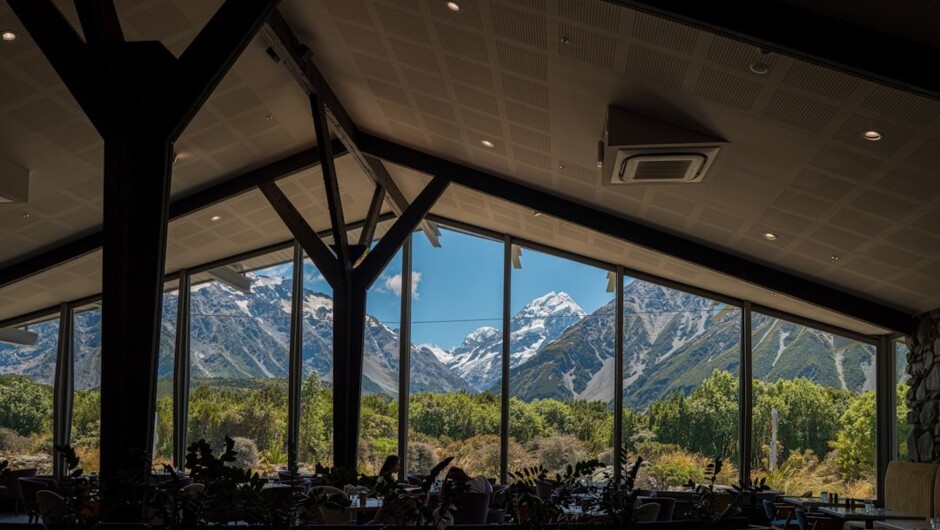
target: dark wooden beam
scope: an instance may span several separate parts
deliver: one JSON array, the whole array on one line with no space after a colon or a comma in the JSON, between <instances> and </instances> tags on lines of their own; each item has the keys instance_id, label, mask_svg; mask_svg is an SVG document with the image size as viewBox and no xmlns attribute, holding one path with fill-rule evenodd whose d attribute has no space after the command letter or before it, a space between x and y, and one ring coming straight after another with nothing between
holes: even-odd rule
<instances>
[{"instance_id":1,"label":"dark wooden beam","mask_svg":"<svg viewBox=\"0 0 940 530\"><path fill-rule=\"evenodd\" d=\"M386 189L391 208L398 216L402 215L409 205L408 201L388 172L382 161L374 157L365 156L365 160L372 172L373 178L377 185L381 185ZM424 218L419 225L433 247L441 247L438 235L436 225Z\"/></svg>"},{"instance_id":2,"label":"dark wooden beam","mask_svg":"<svg viewBox=\"0 0 940 530\"><path fill-rule=\"evenodd\" d=\"M266 183L258 186L271 205L294 236L299 242L327 281L334 289L346 283L343 277L342 266L337 257L333 252L319 237L280 189L273 183Z\"/></svg>"},{"instance_id":3,"label":"dark wooden beam","mask_svg":"<svg viewBox=\"0 0 940 530\"><path fill-rule=\"evenodd\" d=\"M386 193L384 187L377 185L374 191L366 219L366 223L361 232L359 240L359 245L364 245L368 248L371 244L374 238L375 229L376 229Z\"/></svg>"},{"instance_id":4,"label":"dark wooden beam","mask_svg":"<svg viewBox=\"0 0 940 530\"><path fill-rule=\"evenodd\" d=\"M74 4L88 45L92 47L110 46L124 42L124 37L113 0L75 0Z\"/></svg>"},{"instance_id":5,"label":"dark wooden beam","mask_svg":"<svg viewBox=\"0 0 940 530\"><path fill-rule=\"evenodd\" d=\"M608 2L665 18L756 46L766 51L775 52L860 77L904 91L940 100L940 79L931 68L922 65L933 64L937 55L937 47L878 31L811 11L780 0L704 2L697 0L607 0ZM852 9L851 3L846 3L844 9ZM885 17L892 17L891 11L885 11Z\"/></svg>"},{"instance_id":6,"label":"dark wooden beam","mask_svg":"<svg viewBox=\"0 0 940 530\"><path fill-rule=\"evenodd\" d=\"M677 236L637 222L609 214L550 193L527 186L487 172L471 168L371 135L362 133L359 140L362 151L395 164L451 181L456 184L519 204L525 207L599 232L724 274L888 330L910 335L912 324L911 315L826 285Z\"/></svg>"},{"instance_id":7,"label":"dark wooden beam","mask_svg":"<svg viewBox=\"0 0 940 530\"><path fill-rule=\"evenodd\" d=\"M298 152L262 167L228 178L209 187L177 199L170 203L170 220L178 219L253 189L266 182L273 182L319 164L319 153L315 147ZM79 258L100 249L102 241L102 231L100 227L94 231L77 239L56 243L50 248L30 257L3 266L0 270L0 288L28 278L66 262ZM345 148L337 141L333 141L333 154L337 157L346 154Z\"/></svg>"},{"instance_id":8,"label":"dark wooden beam","mask_svg":"<svg viewBox=\"0 0 940 530\"><path fill-rule=\"evenodd\" d=\"M169 116L172 125L171 138L175 139L179 136L261 27L268 16L275 11L280 0L267 0L250 2L226 0L179 58L177 76L178 86L173 86L175 103L174 113Z\"/></svg>"},{"instance_id":9,"label":"dark wooden beam","mask_svg":"<svg viewBox=\"0 0 940 530\"><path fill-rule=\"evenodd\" d=\"M275 11L269 17L262 32L274 51L301 87L310 94L316 94L324 105L327 117L336 136L346 147L361 170L369 176L376 185L383 185L386 189L393 211L399 215L407 208L408 203L378 159L370 163L356 145L356 137L359 133L358 129L325 78L310 57L310 49L302 44L279 12ZM436 228L432 223L423 220L420 227L434 247L440 246Z\"/></svg>"},{"instance_id":10,"label":"dark wooden beam","mask_svg":"<svg viewBox=\"0 0 940 530\"><path fill-rule=\"evenodd\" d=\"M449 179L434 177L425 187L408 208L396 221L370 253L365 258L355 272L357 276L361 278L363 284L367 286L371 285L394 256L405 240L417 227L420 221L430 210L433 205L448 186Z\"/></svg>"},{"instance_id":11,"label":"dark wooden beam","mask_svg":"<svg viewBox=\"0 0 940 530\"><path fill-rule=\"evenodd\" d=\"M316 133L317 145L322 162L321 169L333 234L334 244L337 250L336 254L339 258L341 267L342 281L348 282L351 269L351 261L348 239L345 230L345 222L338 180L333 162L331 150L330 130L325 115L325 108L316 94L309 94L309 100Z\"/></svg>"}]
</instances>

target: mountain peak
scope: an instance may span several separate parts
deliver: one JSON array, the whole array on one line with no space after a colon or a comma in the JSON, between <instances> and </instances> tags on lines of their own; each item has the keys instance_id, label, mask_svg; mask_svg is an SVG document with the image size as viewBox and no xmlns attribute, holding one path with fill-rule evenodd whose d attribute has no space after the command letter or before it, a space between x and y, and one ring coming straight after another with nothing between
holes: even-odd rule
<instances>
[{"instance_id":1,"label":"mountain peak","mask_svg":"<svg viewBox=\"0 0 940 530\"><path fill-rule=\"evenodd\" d=\"M575 315L580 318L586 316L586 312L574 301L568 293L562 292L550 291L544 295L536 298L527 304L519 311L518 315L524 315L530 317L544 317L555 316L560 314L567 315Z\"/></svg>"}]
</instances>

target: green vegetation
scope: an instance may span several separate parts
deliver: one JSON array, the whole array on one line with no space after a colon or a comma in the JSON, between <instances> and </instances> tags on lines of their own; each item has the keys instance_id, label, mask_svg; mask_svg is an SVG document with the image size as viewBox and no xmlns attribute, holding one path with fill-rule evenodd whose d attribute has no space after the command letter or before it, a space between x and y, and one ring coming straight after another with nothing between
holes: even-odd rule
<instances>
[{"instance_id":1,"label":"green vegetation","mask_svg":"<svg viewBox=\"0 0 940 530\"><path fill-rule=\"evenodd\" d=\"M858 394L825 387L804 378L772 382L754 381L754 442L752 467L773 486L794 493L823 490L855 496L873 495L875 451L875 393ZM735 463L738 450L738 383L736 375L718 369L688 395L676 393L642 411L623 410L624 443L633 454L643 456L650 464L641 475L639 487L677 488L692 478L700 481L705 464L714 456ZM247 459L243 464L265 473L286 466L287 388L284 379L202 379L194 381L189 406L189 439L220 443L227 435L235 439ZM497 476L499 469L500 400L494 393L421 393L411 395L409 453L412 471L426 471L445 455L455 455L455 463L471 473ZM510 405L510 459L512 469L540 463L553 472L567 462L594 458L612 465L613 413L605 403L548 399L525 402L512 397ZM26 455L51 454L51 388L20 376L1 376L0 381L0 453L15 463ZM332 391L312 373L302 384L300 459L311 468L315 463L332 464ZM361 418L360 467L362 472L375 473L386 455L397 451L398 402L385 395L364 395ZM100 409L98 391L75 392L72 441L88 469L95 470ZM171 458L172 402L168 386L162 383L157 405L158 417L155 463ZM772 408L778 411L776 469L769 471ZM898 385L898 421L901 426L907 417L903 398L908 388L902 383ZM727 464L718 482L729 484L736 480L737 470Z\"/></svg>"}]
</instances>

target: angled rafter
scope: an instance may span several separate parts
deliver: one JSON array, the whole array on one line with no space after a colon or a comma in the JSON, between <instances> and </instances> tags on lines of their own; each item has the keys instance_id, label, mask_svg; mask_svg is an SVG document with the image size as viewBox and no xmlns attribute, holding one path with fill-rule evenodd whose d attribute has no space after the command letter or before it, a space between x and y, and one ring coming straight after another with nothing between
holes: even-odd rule
<instances>
[{"instance_id":1,"label":"angled rafter","mask_svg":"<svg viewBox=\"0 0 940 530\"><path fill-rule=\"evenodd\" d=\"M313 261L329 284L335 289L346 284L344 272L342 266L333 252L319 237L280 189L273 183L265 183L259 187L279 216Z\"/></svg>"},{"instance_id":2,"label":"angled rafter","mask_svg":"<svg viewBox=\"0 0 940 530\"><path fill-rule=\"evenodd\" d=\"M376 227L377 226L386 193L384 186L377 185L374 191L366 219L366 223L361 232L359 240L359 245L369 246L373 240Z\"/></svg>"},{"instance_id":3,"label":"angled rafter","mask_svg":"<svg viewBox=\"0 0 940 530\"><path fill-rule=\"evenodd\" d=\"M409 203L400 189L394 181L381 160L367 155L364 158L371 170L377 186L380 184L386 189L391 208L400 217L407 208ZM439 234L434 223L427 220L422 220L419 226L434 247L440 247Z\"/></svg>"},{"instance_id":4,"label":"angled rafter","mask_svg":"<svg viewBox=\"0 0 940 530\"><path fill-rule=\"evenodd\" d=\"M104 45L111 45L124 42L124 37L115 7L113 2L96 0L75 0L75 6L88 44L93 47Z\"/></svg>"},{"instance_id":5,"label":"angled rafter","mask_svg":"<svg viewBox=\"0 0 940 530\"><path fill-rule=\"evenodd\" d=\"M326 115L337 137L346 147L363 172L367 174L376 184L385 186L392 209L399 216L409 205L382 165L380 161L375 161L379 166L369 162L356 146L356 136L360 133L348 113L319 70L309 57L309 49L302 45L280 13L275 11L268 17L267 22L261 32L292 75L308 93L317 95L326 109ZM434 247L440 246L436 228L430 221L422 220L420 227Z\"/></svg>"},{"instance_id":6,"label":"angled rafter","mask_svg":"<svg viewBox=\"0 0 940 530\"><path fill-rule=\"evenodd\" d=\"M322 161L321 168L333 234L334 243L343 269L344 281L348 281L350 267L346 265L351 261L349 245L347 235L344 229L345 223L339 185L332 157L329 128L326 118L324 105L316 94L310 94L309 99L316 132L318 150Z\"/></svg>"},{"instance_id":7,"label":"angled rafter","mask_svg":"<svg viewBox=\"0 0 940 530\"><path fill-rule=\"evenodd\" d=\"M360 144L364 152L402 166L435 176L486 194L500 198L644 247L807 302L883 328L907 334L911 332L913 316L877 303L801 277L626 219L602 212L559 196L529 187L483 171L471 168L371 135L360 134Z\"/></svg>"},{"instance_id":8,"label":"angled rafter","mask_svg":"<svg viewBox=\"0 0 940 530\"><path fill-rule=\"evenodd\" d=\"M172 201L169 208L169 220L178 219L253 189L262 183L275 181L319 164L319 154L316 148L310 148L250 171L237 175L205 189ZM102 243L102 232L100 228L77 239L56 244L51 248L33 256L7 265L0 269L0 288L25 279L98 250ZM346 154L345 148L337 141L333 141L333 153L335 157Z\"/></svg>"},{"instance_id":9,"label":"angled rafter","mask_svg":"<svg viewBox=\"0 0 940 530\"><path fill-rule=\"evenodd\" d=\"M378 276L391 260L406 238L416 229L418 225L447 187L449 183L448 179L434 177L431 181L385 234L372 251L365 258L355 272L366 286L370 285Z\"/></svg>"}]
</instances>

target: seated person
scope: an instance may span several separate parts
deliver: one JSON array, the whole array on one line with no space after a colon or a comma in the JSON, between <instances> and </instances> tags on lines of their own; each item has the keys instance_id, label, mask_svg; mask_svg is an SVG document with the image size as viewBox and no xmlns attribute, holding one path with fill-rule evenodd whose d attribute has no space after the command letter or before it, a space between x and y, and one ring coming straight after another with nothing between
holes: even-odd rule
<instances>
[{"instance_id":1,"label":"seated person","mask_svg":"<svg viewBox=\"0 0 940 530\"><path fill-rule=\"evenodd\" d=\"M472 478L462 469L456 466L451 468L445 476L443 486L441 492L441 498L446 499L455 485L460 484L466 484L466 492L487 493L492 495L493 491L493 485L482 475ZM434 510L434 514L438 520L438 528L444 528L453 524L453 512L457 507L452 505L448 506L442 505Z\"/></svg>"},{"instance_id":2,"label":"seated person","mask_svg":"<svg viewBox=\"0 0 940 530\"><path fill-rule=\"evenodd\" d=\"M400 468L400 457L397 455L389 455L384 462L378 474L378 477L385 477L394 475L393 479L397 478Z\"/></svg>"}]
</instances>

